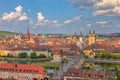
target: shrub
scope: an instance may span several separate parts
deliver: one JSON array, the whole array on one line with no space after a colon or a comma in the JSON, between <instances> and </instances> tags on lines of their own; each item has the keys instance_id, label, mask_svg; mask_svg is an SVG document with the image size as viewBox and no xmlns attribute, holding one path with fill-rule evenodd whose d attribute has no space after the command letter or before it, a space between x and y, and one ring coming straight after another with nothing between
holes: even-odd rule
<instances>
[{"instance_id":1,"label":"shrub","mask_svg":"<svg viewBox=\"0 0 120 80\"><path fill-rule=\"evenodd\" d=\"M40 53L39 58L45 58L47 57L43 54L41 54Z\"/></svg>"},{"instance_id":2,"label":"shrub","mask_svg":"<svg viewBox=\"0 0 120 80\"><path fill-rule=\"evenodd\" d=\"M27 53L26 52L22 52L18 54L18 57L21 58L26 58L27 57Z\"/></svg>"},{"instance_id":3,"label":"shrub","mask_svg":"<svg viewBox=\"0 0 120 80\"><path fill-rule=\"evenodd\" d=\"M31 60L32 59L36 59L37 57L36 52L32 52L30 55Z\"/></svg>"},{"instance_id":4,"label":"shrub","mask_svg":"<svg viewBox=\"0 0 120 80\"><path fill-rule=\"evenodd\" d=\"M86 55L84 55L84 58L88 59L89 57Z\"/></svg>"}]
</instances>

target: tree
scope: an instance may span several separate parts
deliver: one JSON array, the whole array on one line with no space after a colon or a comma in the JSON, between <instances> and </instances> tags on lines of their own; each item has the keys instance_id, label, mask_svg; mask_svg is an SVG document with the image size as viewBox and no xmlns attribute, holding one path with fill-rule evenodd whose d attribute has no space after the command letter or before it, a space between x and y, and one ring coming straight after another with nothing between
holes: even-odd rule
<instances>
[{"instance_id":1,"label":"tree","mask_svg":"<svg viewBox=\"0 0 120 80\"><path fill-rule=\"evenodd\" d=\"M30 55L31 60L32 59L36 59L37 57L36 52L32 52Z\"/></svg>"},{"instance_id":2,"label":"tree","mask_svg":"<svg viewBox=\"0 0 120 80\"><path fill-rule=\"evenodd\" d=\"M51 51L49 54L49 57L53 57L53 53Z\"/></svg>"},{"instance_id":3,"label":"tree","mask_svg":"<svg viewBox=\"0 0 120 80\"><path fill-rule=\"evenodd\" d=\"M110 53L106 53L106 57L107 59L111 58L111 57Z\"/></svg>"},{"instance_id":4,"label":"tree","mask_svg":"<svg viewBox=\"0 0 120 80\"><path fill-rule=\"evenodd\" d=\"M22 52L18 54L18 57L21 58L26 58L27 57L27 53L26 52Z\"/></svg>"},{"instance_id":5,"label":"tree","mask_svg":"<svg viewBox=\"0 0 120 80\"><path fill-rule=\"evenodd\" d=\"M108 78L108 80L115 80L112 78Z\"/></svg>"},{"instance_id":6,"label":"tree","mask_svg":"<svg viewBox=\"0 0 120 80\"><path fill-rule=\"evenodd\" d=\"M84 55L84 58L87 59L90 57L88 55Z\"/></svg>"},{"instance_id":7,"label":"tree","mask_svg":"<svg viewBox=\"0 0 120 80\"><path fill-rule=\"evenodd\" d=\"M116 80L120 80L120 76L119 78L118 76Z\"/></svg>"},{"instance_id":8,"label":"tree","mask_svg":"<svg viewBox=\"0 0 120 80\"><path fill-rule=\"evenodd\" d=\"M40 53L39 58L45 58L47 57L43 54L41 54Z\"/></svg>"},{"instance_id":9,"label":"tree","mask_svg":"<svg viewBox=\"0 0 120 80\"><path fill-rule=\"evenodd\" d=\"M91 68L88 66L84 66L81 68L89 70Z\"/></svg>"},{"instance_id":10,"label":"tree","mask_svg":"<svg viewBox=\"0 0 120 80\"><path fill-rule=\"evenodd\" d=\"M11 54L7 54L7 57L15 57Z\"/></svg>"}]
</instances>

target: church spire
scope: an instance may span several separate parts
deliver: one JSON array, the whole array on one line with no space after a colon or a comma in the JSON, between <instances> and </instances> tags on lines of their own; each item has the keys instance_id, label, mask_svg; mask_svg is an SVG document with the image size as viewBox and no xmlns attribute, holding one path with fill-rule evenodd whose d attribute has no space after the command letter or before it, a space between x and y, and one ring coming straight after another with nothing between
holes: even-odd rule
<instances>
[{"instance_id":1,"label":"church spire","mask_svg":"<svg viewBox=\"0 0 120 80\"><path fill-rule=\"evenodd\" d=\"M89 31L89 34L91 34L91 31Z\"/></svg>"},{"instance_id":2,"label":"church spire","mask_svg":"<svg viewBox=\"0 0 120 80\"><path fill-rule=\"evenodd\" d=\"M80 33L80 37L82 37L83 36L81 31Z\"/></svg>"},{"instance_id":3,"label":"church spire","mask_svg":"<svg viewBox=\"0 0 120 80\"><path fill-rule=\"evenodd\" d=\"M30 40L30 36L29 27L27 28L27 32L26 36L28 41Z\"/></svg>"}]
</instances>

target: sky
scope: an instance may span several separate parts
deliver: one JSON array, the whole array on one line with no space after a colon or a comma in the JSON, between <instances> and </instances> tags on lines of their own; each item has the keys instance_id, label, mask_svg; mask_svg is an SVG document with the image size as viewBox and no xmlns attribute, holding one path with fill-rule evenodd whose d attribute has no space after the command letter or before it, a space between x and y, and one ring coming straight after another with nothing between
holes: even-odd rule
<instances>
[{"instance_id":1,"label":"sky","mask_svg":"<svg viewBox=\"0 0 120 80\"><path fill-rule=\"evenodd\" d=\"M65 33L70 34L75 33L79 34L81 31L83 34L87 34L90 30L95 30L97 34L98 33L111 33L120 32L120 0L0 0L0 31L5 31L20 32L25 33L28 27L29 27L31 33Z\"/></svg>"}]
</instances>

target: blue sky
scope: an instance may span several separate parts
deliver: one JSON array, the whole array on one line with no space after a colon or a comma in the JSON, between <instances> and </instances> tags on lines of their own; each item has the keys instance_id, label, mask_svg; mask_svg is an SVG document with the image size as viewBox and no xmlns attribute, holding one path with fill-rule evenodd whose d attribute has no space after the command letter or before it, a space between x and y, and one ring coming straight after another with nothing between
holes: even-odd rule
<instances>
[{"instance_id":1,"label":"blue sky","mask_svg":"<svg viewBox=\"0 0 120 80\"><path fill-rule=\"evenodd\" d=\"M81 32L87 34L89 30L94 30L98 33L108 33L119 32L120 30L120 22L119 24L120 16L120 0L0 0L0 30L6 31L19 32L26 32L27 27L29 27L32 34L33 33L75 33L75 32L79 34Z\"/></svg>"}]
</instances>

